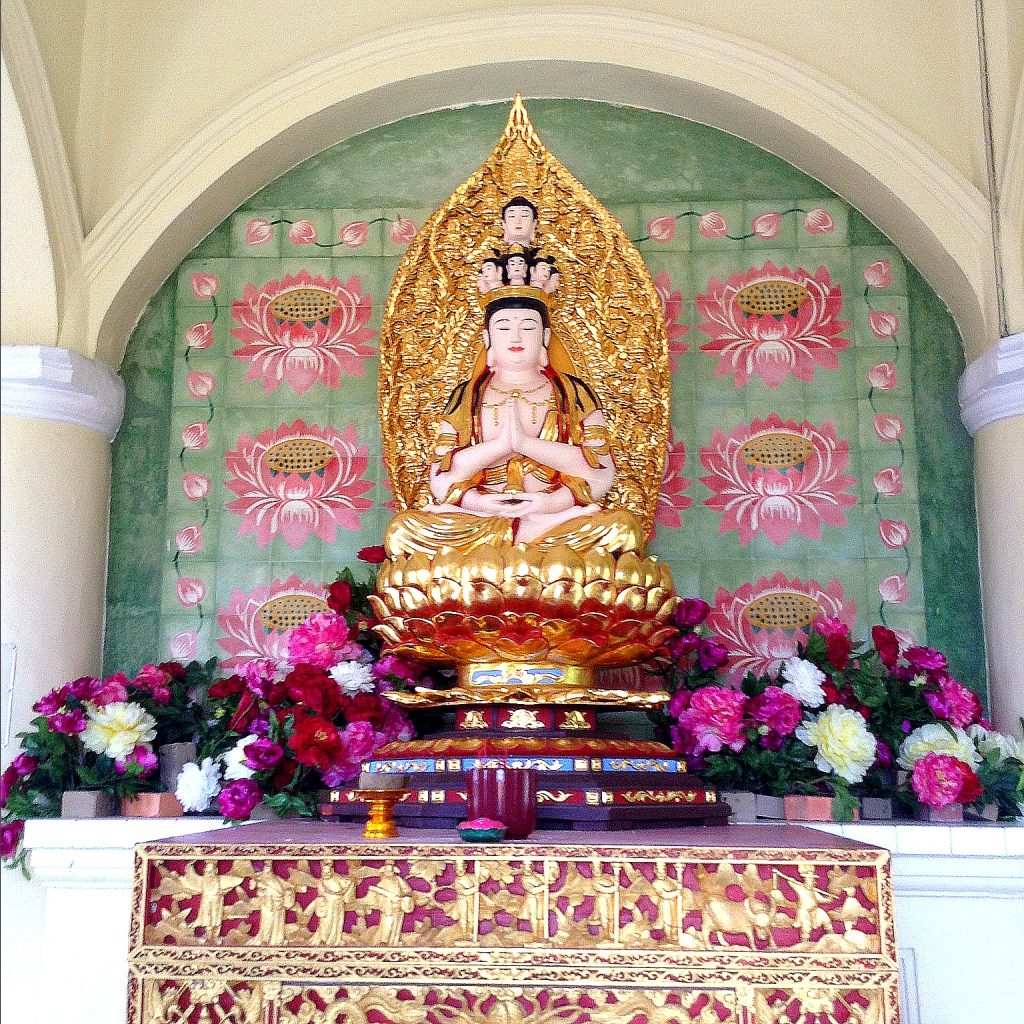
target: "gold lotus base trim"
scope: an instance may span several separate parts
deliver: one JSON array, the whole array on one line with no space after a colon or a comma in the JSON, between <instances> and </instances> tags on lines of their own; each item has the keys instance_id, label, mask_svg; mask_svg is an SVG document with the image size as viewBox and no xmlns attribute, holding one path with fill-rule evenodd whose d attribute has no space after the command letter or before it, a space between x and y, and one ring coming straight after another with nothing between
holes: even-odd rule
<instances>
[{"instance_id":1,"label":"gold lotus base trim","mask_svg":"<svg viewBox=\"0 0 1024 1024\"><path fill-rule=\"evenodd\" d=\"M548 686L540 687L495 685L469 688L455 687L445 690L418 688L411 692L392 691L384 694L391 702L410 709L510 704L531 706L558 704L637 710L655 710L667 702L669 696L666 692L643 693L598 688L565 686Z\"/></svg>"}]
</instances>

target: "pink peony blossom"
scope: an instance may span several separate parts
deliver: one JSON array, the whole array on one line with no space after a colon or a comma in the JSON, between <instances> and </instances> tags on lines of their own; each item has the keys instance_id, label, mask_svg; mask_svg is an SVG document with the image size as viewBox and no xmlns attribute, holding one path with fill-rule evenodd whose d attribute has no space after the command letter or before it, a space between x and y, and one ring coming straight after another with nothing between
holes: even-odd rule
<instances>
[{"instance_id":1,"label":"pink peony blossom","mask_svg":"<svg viewBox=\"0 0 1024 1024\"><path fill-rule=\"evenodd\" d=\"M385 654L376 662L372 666L371 670L374 676L379 679L389 676L393 676L411 683L419 681L420 671L415 665L396 655L390 654Z\"/></svg>"},{"instance_id":2,"label":"pink peony blossom","mask_svg":"<svg viewBox=\"0 0 1024 1024\"><path fill-rule=\"evenodd\" d=\"M905 426L903 420L897 415L879 413L873 417L873 427L878 438L886 443L891 443L903 437Z\"/></svg>"},{"instance_id":3,"label":"pink peony blossom","mask_svg":"<svg viewBox=\"0 0 1024 1024\"><path fill-rule=\"evenodd\" d=\"M728 226L724 216L719 212L715 211L711 211L702 215L698 222L698 232L704 237L710 239L726 236L728 233Z\"/></svg>"},{"instance_id":4,"label":"pink peony blossom","mask_svg":"<svg viewBox=\"0 0 1024 1024\"><path fill-rule=\"evenodd\" d=\"M210 322L202 322L191 325L186 332L185 340L188 347L197 350L204 350L209 348L213 342L213 324Z\"/></svg>"},{"instance_id":5,"label":"pink peony blossom","mask_svg":"<svg viewBox=\"0 0 1024 1024\"><path fill-rule=\"evenodd\" d=\"M954 803L972 803L981 793L978 778L970 766L950 755L932 751L917 760L912 770L912 786L919 800L924 804L935 809L942 809Z\"/></svg>"},{"instance_id":6,"label":"pink peony blossom","mask_svg":"<svg viewBox=\"0 0 1024 1024\"><path fill-rule=\"evenodd\" d=\"M349 723L342 733L342 740L344 745L346 759L351 762L360 763L371 755L376 745L376 738L372 724L368 721L363 720Z\"/></svg>"},{"instance_id":7,"label":"pink peony blossom","mask_svg":"<svg viewBox=\"0 0 1024 1024\"><path fill-rule=\"evenodd\" d=\"M820 208L816 208L807 212L803 222L804 230L809 234L823 234L833 232L835 227L833 219L825 209Z\"/></svg>"},{"instance_id":8,"label":"pink peony blossom","mask_svg":"<svg viewBox=\"0 0 1024 1024\"><path fill-rule=\"evenodd\" d=\"M889 259L882 259L873 262L864 269L863 274L864 281L868 286L880 289L889 287L892 282L892 268Z\"/></svg>"},{"instance_id":9,"label":"pink peony blossom","mask_svg":"<svg viewBox=\"0 0 1024 1024\"><path fill-rule=\"evenodd\" d=\"M878 591L883 601L892 604L902 605L909 599L906 575L902 573L897 573L886 577L878 584Z\"/></svg>"},{"instance_id":10,"label":"pink peony blossom","mask_svg":"<svg viewBox=\"0 0 1024 1024\"><path fill-rule=\"evenodd\" d=\"M318 235L315 226L308 220L302 219L290 224L288 231L288 238L291 243L295 245L304 245L313 244L318 241Z\"/></svg>"},{"instance_id":11,"label":"pink peony blossom","mask_svg":"<svg viewBox=\"0 0 1024 1024\"><path fill-rule=\"evenodd\" d=\"M411 721L399 708L391 706L388 710L380 727L380 733L383 737L385 742L407 741L413 739L415 735L415 731Z\"/></svg>"},{"instance_id":12,"label":"pink peony blossom","mask_svg":"<svg viewBox=\"0 0 1024 1024\"><path fill-rule=\"evenodd\" d=\"M875 336L882 339L888 339L893 337L898 333L900 326L899 318L890 311L872 311L868 317L870 329Z\"/></svg>"},{"instance_id":13,"label":"pink peony blossom","mask_svg":"<svg viewBox=\"0 0 1024 1024\"><path fill-rule=\"evenodd\" d=\"M899 495L903 489L903 482L901 470L896 465L883 468L873 476L873 485L880 495L890 497Z\"/></svg>"},{"instance_id":14,"label":"pink peony blossom","mask_svg":"<svg viewBox=\"0 0 1024 1024\"><path fill-rule=\"evenodd\" d=\"M353 248L358 248L362 246L367 242L368 236L368 221L358 221L356 222L349 222L342 227L339 234L339 239L346 247Z\"/></svg>"},{"instance_id":15,"label":"pink peony blossom","mask_svg":"<svg viewBox=\"0 0 1024 1024\"><path fill-rule=\"evenodd\" d=\"M981 717L982 709L980 700L975 693L944 673L939 680L939 692L928 691L924 695L925 699L932 711L938 718L950 722L953 726L963 729L978 722Z\"/></svg>"},{"instance_id":16,"label":"pink peony blossom","mask_svg":"<svg viewBox=\"0 0 1024 1024\"><path fill-rule=\"evenodd\" d=\"M187 376L187 386L189 391L193 398L200 399L207 398L216 389L216 379L213 374L200 371L192 371Z\"/></svg>"},{"instance_id":17,"label":"pink peony blossom","mask_svg":"<svg viewBox=\"0 0 1024 1024\"><path fill-rule=\"evenodd\" d=\"M200 421L186 426L181 433L181 440L183 448L190 451L197 451L205 449L209 443L208 423Z\"/></svg>"},{"instance_id":18,"label":"pink peony blossom","mask_svg":"<svg viewBox=\"0 0 1024 1024\"><path fill-rule=\"evenodd\" d=\"M74 735L84 731L87 723L83 712L79 707L69 711L51 716L49 720L50 727L55 732L67 735Z\"/></svg>"},{"instance_id":19,"label":"pink peony blossom","mask_svg":"<svg viewBox=\"0 0 1024 1024\"><path fill-rule=\"evenodd\" d=\"M170 677L167 671L153 664L146 664L137 673L133 681L135 687L148 691L164 687L168 684Z\"/></svg>"},{"instance_id":20,"label":"pink peony blossom","mask_svg":"<svg viewBox=\"0 0 1024 1024\"><path fill-rule=\"evenodd\" d=\"M906 546L910 537L909 527L902 520L880 519L878 526L879 536L886 547L892 550L897 550Z\"/></svg>"},{"instance_id":21,"label":"pink peony blossom","mask_svg":"<svg viewBox=\"0 0 1024 1024\"><path fill-rule=\"evenodd\" d=\"M349 628L344 617L328 612L321 612L311 616L301 625L292 630L288 640L288 654L292 663L305 663L326 669L330 668L342 661L356 659L363 650L351 641Z\"/></svg>"},{"instance_id":22,"label":"pink peony blossom","mask_svg":"<svg viewBox=\"0 0 1024 1024\"><path fill-rule=\"evenodd\" d=\"M670 215L653 218L647 225L647 235L651 240L662 244L672 240L674 237L676 229L676 218Z\"/></svg>"},{"instance_id":23,"label":"pink peony blossom","mask_svg":"<svg viewBox=\"0 0 1024 1024\"><path fill-rule=\"evenodd\" d=\"M206 585L202 580L197 578L182 577L177 580L176 587L177 598L184 607L196 607L203 601L206 595Z\"/></svg>"},{"instance_id":24,"label":"pink peony blossom","mask_svg":"<svg viewBox=\"0 0 1024 1024\"><path fill-rule=\"evenodd\" d=\"M407 218L400 217L389 225L388 232L389 237L393 243L400 245L407 245L415 238L417 231L417 227L415 223Z\"/></svg>"},{"instance_id":25,"label":"pink peony blossom","mask_svg":"<svg viewBox=\"0 0 1024 1024\"><path fill-rule=\"evenodd\" d=\"M169 644L169 654L174 658L186 662L194 660L198 652L198 635L196 631L184 631L174 635Z\"/></svg>"},{"instance_id":26,"label":"pink peony blossom","mask_svg":"<svg viewBox=\"0 0 1024 1024\"><path fill-rule=\"evenodd\" d=\"M211 482L208 476L193 472L185 472L182 477L182 487L185 497L190 501L200 501L206 498L210 492Z\"/></svg>"},{"instance_id":27,"label":"pink peony blossom","mask_svg":"<svg viewBox=\"0 0 1024 1024\"><path fill-rule=\"evenodd\" d=\"M924 671L941 671L947 669L947 658L939 651L931 648L920 646L912 646L902 653L905 659L911 667Z\"/></svg>"},{"instance_id":28,"label":"pink peony blossom","mask_svg":"<svg viewBox=\"0 0 1024 1024\"><path fill-rule=\"evenodd\" d=\"M777 212L772 212L756 216L752 222L752 230L755 235L761 239L770 240L778 236L781 226L781 215Z\"/></svg>"},{"instance_id":29,"label":"pink peony blossom","mask_svg":"<svg viewBox=\"0 0 1024 1024\"><path fill-rule=\"evenodd\" d=\"M746 699L740 691L721 687L706 687L695 692L691 698L690 705L680 716L679 725L688 737L688 753L716 752L727 746L736 753L745 746L746 738L743 729L743 713Z\"/></svg>"},{"instance_id":30,"label":"pink peony blossom","mask_svg":"<svg viewBox=\"0 0 1024 1024\"><path fill-rule=\"evenodd\" d=\"M801 723L803 715L802 707L798 699L777 686L768 686L764 692L752 698L748 705L748 713L754 720L767 725L769 729L781 736L791 735Z\"/></svg>"},{"instance_id":31,"label":"pink peony blossom","mask_svg":"<svg viewBox=\"0 0 1024 1024\"><path fill-rule=\"evenodd\" d=\"M39 759L24 752L22 752L13 759L9 767L13 770L14 775L19 778L23 778L30 775L38 768L40 763Z\"/></svg>"},{"instance_id":32,"label":"pink peony blossom","mask_svg":"<svg viewBox=\"0 0 1024 1024\"><path fill-rule=\"evenodd\" d=\"M898 382L897 372L894 362L886 361L877 364L870 369L867 375L868 382L877 390L886 391L890 390L896 386Z\"/></svg>"},{"instance_id":33,"label":"pink peony blossom","mask_svg":"<svg viewBox=\"0 0 1024 1024\"><path fill-rule=\"evenodd\" d=\"M89 699L92 704L98 707L104 707L110 704L126 702L128 698L128 688L132 682L124 673L118 673L103 680L101 685Z\"/></svg>"},{"instance_id":34,"label":"pink peony blossom","mask_svg":"<svg viewBox=\"0 0 1024 1024\"><path fill-rule=\"evenodd\" d=\"M192 290L196 298L202 300L208 300L215 296L219 288L220 282L216 275L205 273L193 273L191 280L191 284Z\"/></svg>"},{"instance_id":35,"label":"pink peony blossom","mask_svg":"<svg viewBox=\"0 0 1024 1024\"><path fill-rule=\"evenodd\" d=\"M251 246L264 243L272 239L275 233L274 227L269 221L264 218L257 217L250 219L246 226L245 235L245 244Z\"/></svg>"},{"instance_id":36,"label":"pink peony blossom","mask_svg":"<svg viewBox=\"0 0 1024 1024\"><path fill-rule=\"evenodd\" d=\"M195 554L203 548L203 527L198 523L184 527L175 534L175 544L179 552L186 554Z\"/></svg>"},{"instance_id":37,"label":"pink peony blossom","mask_svg":"<svg viewBox=\"0 0 1024 1024\"><path fill-rule=\"evenodd\" d=\"M263 793L259 785L252 779L238 779L226 784L221 790L217 798L218 808L225 818L236 820L246 820L263 798Z\"/></svg>"},{"instance_id":38,"label":"pink peony blossom","mask_svg":"<svg viewBox=\"0 0 1024 1024\"><path fill-rule=\"evenodd\" d=\"M284 748L264 737L260 737L247 743L244 748L244 764L255 771L272 770L279 764L284 755Z\"/></svg>"}]
</instances>

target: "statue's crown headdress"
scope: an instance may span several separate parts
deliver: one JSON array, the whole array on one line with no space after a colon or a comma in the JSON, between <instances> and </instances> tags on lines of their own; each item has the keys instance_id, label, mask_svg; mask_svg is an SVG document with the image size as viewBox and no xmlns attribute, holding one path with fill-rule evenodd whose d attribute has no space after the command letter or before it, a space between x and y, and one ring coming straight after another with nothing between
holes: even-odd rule
<instances>
[{"instance_id":1,"label":"statue's crown headdress","mask_svg":"<svg viewBox=\"0 0 1024 1024\"><path fill-rule=\"evenodd\" d=\"M547 293L541 289L530 285L507 285L493 288L482 297L481 305L486 309L496 302L502 299L517 298L532 299L543 303L550 312L554 310L555 304L555 296Z\"/></svg>"}]
</instances>

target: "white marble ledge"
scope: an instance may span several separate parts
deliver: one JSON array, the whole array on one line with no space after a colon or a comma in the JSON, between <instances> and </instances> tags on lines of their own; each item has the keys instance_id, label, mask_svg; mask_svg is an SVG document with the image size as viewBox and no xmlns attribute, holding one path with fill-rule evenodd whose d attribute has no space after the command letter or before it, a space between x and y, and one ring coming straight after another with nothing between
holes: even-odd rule
<instances>
[{"instance_id":1,"label":"white marble ledge","mask_svg":"<svg viewBox=\"0 0 1024 1024\"><path fill-rule=\"evenodd\" d=\"M1016 824L988 824L938 825L901 822L897 824L865 823L845 824L815 823L808 826L892 851L894 884L898 894L910 896L943 894L957 897L1024 898L1024 828ZM31 853L30 866L33 876L45 886L64 888L128 888L131 883L134 844L175 836L228 828L220 818L207 818L149 819L32 820L26 823L25 844Z\"/></svg>"}]
</instances>

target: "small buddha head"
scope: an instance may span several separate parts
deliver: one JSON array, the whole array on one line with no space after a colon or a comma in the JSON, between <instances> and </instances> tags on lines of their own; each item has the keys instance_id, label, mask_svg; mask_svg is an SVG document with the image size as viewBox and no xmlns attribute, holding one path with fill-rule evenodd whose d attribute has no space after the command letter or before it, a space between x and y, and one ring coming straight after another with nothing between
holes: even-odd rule
<instances>
[{"instance_id":1,"label":"small buddha head","mask_svg":"<svg viewBox=\"0 0 1024 1024\"><path fill-rule=\"evenodd\" d=\"M481 293L485 294L492 289L500 286L503 282L503 270L498 256L484 260L480 267L478 278L478 286Z\"/></svg>"},{"instance_id":2,"label":"small buddha head","mask_svg":"<svg viewBox=\"0 0 1024 1024\"><path fill-rule=\"evenodd\" d=\"M547 364L547 347L550 341L550 322L547 304L539 298L528 295L507 295L496 298L486 306L483 338L487 354L487 364L493 369L520 370L532 368L543 369Z\"/></svg>"},{"instance_id":3,"label":"small buddha head","mask_svg":"<svg viewBox=\"0 0 1024 1024\"><path fill-rule=\"evenodd\" d=\"M529 266L525 249L517 244L504 258L504 273L505 283L513 286L526 284Z\"/></svg>"},{"instance_id":4,"label":"small buddha head","mask_svg":"<svg viewBox=\"0 0 1024 1024\"><path fill-rule=\"evenodd\" d=\"M508 201L502 209L502 222L504 239L505 243L517 243L528 246L532 243L538 219L537 207L523 196L517 196Z\"/></svg>"},{"instance_id":5,"label":"small buddha head","mask_svg":"<svg viewBox=\"0 0 1024 1024\"><path fill-rule=\"evenodd\" d=\"M544 290L557 270L554 261L551 257L541 255L537 257L534 261L530 269L530 284Z\"/></svg>"}]
</instances>

